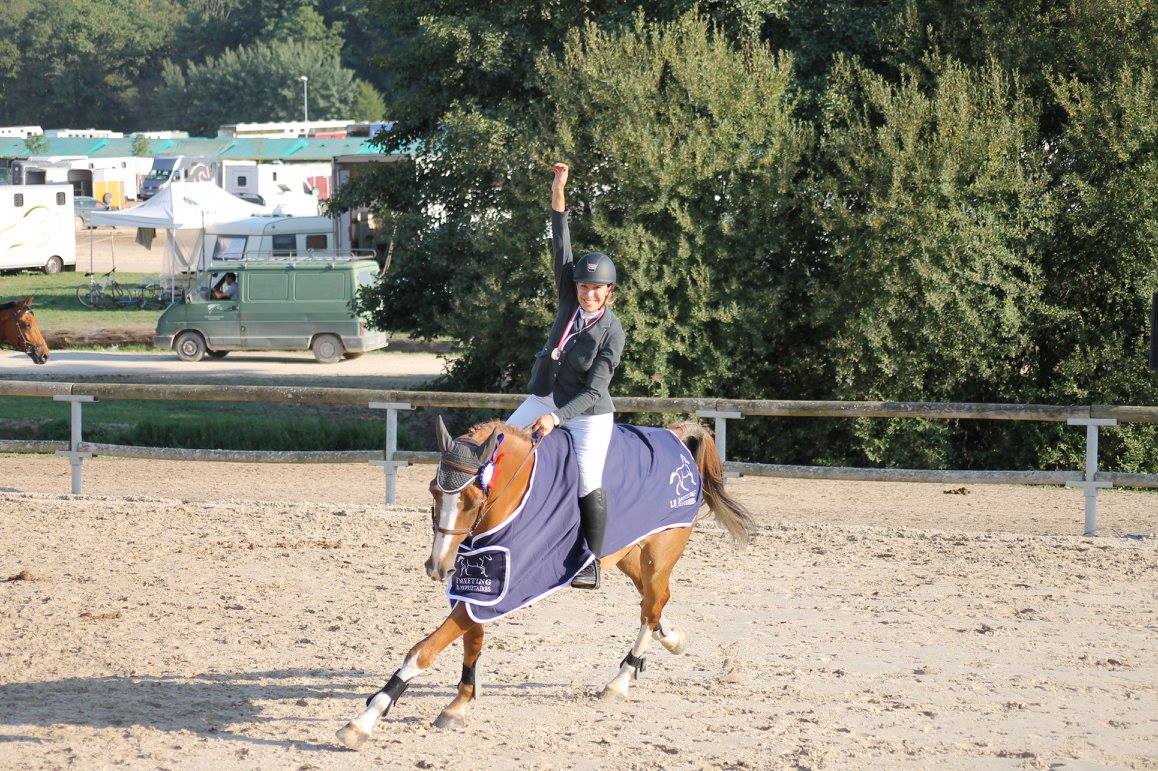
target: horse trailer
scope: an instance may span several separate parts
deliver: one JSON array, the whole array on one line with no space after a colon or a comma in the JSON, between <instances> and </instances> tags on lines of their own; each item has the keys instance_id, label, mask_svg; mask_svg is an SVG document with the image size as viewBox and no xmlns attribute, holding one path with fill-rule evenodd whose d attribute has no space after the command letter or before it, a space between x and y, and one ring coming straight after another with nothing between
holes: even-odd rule
<instances>
[{"instance_id":1,"label":"horse trailer","mask_svg":"<svg viewBox=\"0 0 1158 771\"><path fill-rule=\"evenodd\" d=\"M73 189L71 184L8 185L0 187L0 271L27 269L39 269L48 274L75 269L76 259Z\"/></svg>"}]
</instances>

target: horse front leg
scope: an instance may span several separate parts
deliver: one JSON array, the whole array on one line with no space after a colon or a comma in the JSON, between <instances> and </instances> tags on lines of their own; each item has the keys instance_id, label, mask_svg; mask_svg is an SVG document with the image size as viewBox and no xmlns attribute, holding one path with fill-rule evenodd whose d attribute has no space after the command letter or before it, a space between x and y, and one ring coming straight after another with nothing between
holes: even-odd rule
<instances>
[{"instance_id":1,"label":"horse front leg","mask_svg":"<svg viewBox=\"0 0 1158 771\"><path fill-rule=\"evenodd\" d=\"M479 687L477 682L476 665L481 654L484 641L484 630L482 624L476 623L465 631L463 638L464 655L462 672L456 697L443 711L434 722L435 727L443 728L463 726L465 718L470 703L479 696Z\"/></svg>"},{"instance_id":2,"label":"horse front leg","mask_svg":"<svg viewBox=\"0 0 1158 771\"><path fill-rule=\"evenodd\" d=\"M358 750L366 743L376 723L390 708L407 688L410 681L431 667L439 653L461 636L475 623L469 619L463 604L459 603L451 613L435 631L409 650L402 665L382 688L368 698L364 710L337 732L337 739L349 749Z\"/></svg>"}]
</instances>

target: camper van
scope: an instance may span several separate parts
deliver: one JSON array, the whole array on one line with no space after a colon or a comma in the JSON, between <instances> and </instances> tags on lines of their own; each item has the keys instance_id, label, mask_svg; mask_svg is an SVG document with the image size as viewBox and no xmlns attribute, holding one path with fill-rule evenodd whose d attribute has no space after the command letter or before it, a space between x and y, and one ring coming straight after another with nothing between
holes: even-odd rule
<instances>
[{"instance_id":1,"label":"camper van","mask_svg":"<svg viewBox=\"0 0 1158 771\"><path fill-rule=\"evenodd\" d=\"M207 224L204 231L200 267L207 270L224 261L242 261L255 258L286 258L336 256L342 253L336 230L336 220L324 216L304 217L282 216L256 216L233 221ZM343 256L351 255L347 249Z\"/></svg>"},{"instance_id":2,"label":"camper van","mask_svg":"<svg viewBox=\"0 0 1158 771\"><path fill-rule=\"evenodd\" d=\"M173 181L205 181L216 182L219 173L218 162L212 159L180 155L174 156L158 156L153 159L151 170L142 182L138 195L141 200L148 200Z\"/></svg>"},{"instance_id":3,"label":"camper van","mask_svg":"<svg viewBox=\"0 0 1158 771\"><path fill-rule=\"evenodd\" d=\"M0 186L0 271L27 269L40 269L49 275L63 270L74 270L76 261L73 192L71 184Z\"/></svg>"},{"instance_id":4,"label":"camper van","mask_svg":"<svg viewBox=\"0 0 1158 771\"><path fill-rule=\"evenodd\" d=\"M386 333L367 329L364 321L354 316L348 307L358 289L377 281L378 265L371 260L327 260L297 261L272 259L258 262L220 262L197 275L194 285L183 301L170 305L157 322L154 347L175 351L182 361L199 362L203 357L220 358L232 351L268 350L285 351L312 351L317 362L332 363L387 346Z\"/></svg>"}]
</instances>

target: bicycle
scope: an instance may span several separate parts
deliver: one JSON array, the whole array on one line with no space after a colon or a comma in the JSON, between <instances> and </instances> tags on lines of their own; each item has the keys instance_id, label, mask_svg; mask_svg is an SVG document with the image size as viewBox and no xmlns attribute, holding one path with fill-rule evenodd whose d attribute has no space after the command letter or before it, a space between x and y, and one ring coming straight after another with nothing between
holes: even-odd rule
<instances>
[{"instance_id":1,"label":"bicycle","mask_svg":"<svg viewBox=\"0 0 1158 771\"><path fill-rule=\"evenodd\" d=\"M115 268L102 275L100 282L93 279L94 273L84 274L89 280L88 284L78 286L76 290L76 297L82 306L89 308L116 309L135 302L129 291L124 288L113 276Z\"/></svg>"}]
</instances>

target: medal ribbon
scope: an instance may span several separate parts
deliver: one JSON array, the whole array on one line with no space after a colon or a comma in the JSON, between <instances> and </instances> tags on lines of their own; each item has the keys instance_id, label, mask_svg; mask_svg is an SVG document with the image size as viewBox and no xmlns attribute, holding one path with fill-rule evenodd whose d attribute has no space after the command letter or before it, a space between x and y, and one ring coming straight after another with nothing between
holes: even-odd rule
<instances>
[{"instance_id":1,"label":"medal ribbon","mask_svg":"<svg viewBox=\"0 0 1158 771\"><path fill-rule=\"evenodd\" d=\"M555 347L552 352L552 358L558 360L561 356L562 350L569 340L575 336L590 328L600 320L605 311L604 307L601 311L588 322L577 329L570 331L575 325L575 321L581 308L577 307L568 323L566 330Z\"/></svg>"}]
</instances>

